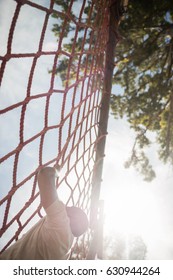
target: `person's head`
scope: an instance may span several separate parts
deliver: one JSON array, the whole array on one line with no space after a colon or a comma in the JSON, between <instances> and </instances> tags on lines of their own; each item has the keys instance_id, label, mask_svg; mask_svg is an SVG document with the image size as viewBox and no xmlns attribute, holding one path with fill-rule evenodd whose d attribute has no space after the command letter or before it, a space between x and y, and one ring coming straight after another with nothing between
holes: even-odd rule
<instances>
[{"instance_id":1,"label":"person's head","mask_svg":"<svg viewBox=\"0 0 173 280\"><path fill-rule=\"evenodd\" d=\"M73 207L69 207L67 206L66 208L67 214L70 220L70 224L71 230L73 234L75 237L79 237L81 234L85 233L85 232L88 228L89 222L88 224L88 219L84 211L77 207L71 206Z\"/></svg>"}]
</instances>

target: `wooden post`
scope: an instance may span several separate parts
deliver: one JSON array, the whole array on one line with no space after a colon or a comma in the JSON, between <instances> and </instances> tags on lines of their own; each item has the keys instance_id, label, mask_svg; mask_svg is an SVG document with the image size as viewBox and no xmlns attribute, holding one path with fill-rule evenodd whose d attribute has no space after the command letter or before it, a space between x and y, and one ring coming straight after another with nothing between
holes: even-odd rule
<instances>
[{"instance_id":1,"label":"wooden post","mask_svg":"<svg viewBox=\"0 0 173 280\"><path fill-rule=\"evenodd\" d=\"M110 104L110 99L112 87L112 80L114 67L115 47L119 40L118 31L118 27L121 16L122 16L121 11L121 0L111 0L109 10L109 21L108 36L108 40L106 50L105 72L103 84L103 87L100 116L98 136L98 140L96 148L96 156L93 176L92 183L91 206L91 211L90 220L91 226L97 233L97 225L98 205L99 201L102 176L103 163L105 154L105 148L107 132L108 121ZM97 249L96 248L96 242L92 242L94 243L90 246L94 246L91 251L92 251L92 259L94 254L96 254Z\"/></svg>"}]
</instances>

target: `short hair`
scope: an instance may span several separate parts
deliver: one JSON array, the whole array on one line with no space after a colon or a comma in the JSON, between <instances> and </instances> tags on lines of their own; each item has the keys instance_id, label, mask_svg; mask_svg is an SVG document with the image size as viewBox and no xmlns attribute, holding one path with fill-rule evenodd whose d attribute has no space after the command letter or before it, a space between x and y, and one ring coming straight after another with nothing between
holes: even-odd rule
<instances>
[{"instance_id":1,"label":"short hair","mask_svg":"<svg viewBox=\"0 0 173 280\"><path fill-rule=\"evenodd\" d=\"M89 224L87 216L83 210L78 207L73 206L71 207L67 207L66 206L67 214L70 220L70 224L71 230L74 236L77 237L78 237L87 231Z\"/></svg>"}]
</instances>

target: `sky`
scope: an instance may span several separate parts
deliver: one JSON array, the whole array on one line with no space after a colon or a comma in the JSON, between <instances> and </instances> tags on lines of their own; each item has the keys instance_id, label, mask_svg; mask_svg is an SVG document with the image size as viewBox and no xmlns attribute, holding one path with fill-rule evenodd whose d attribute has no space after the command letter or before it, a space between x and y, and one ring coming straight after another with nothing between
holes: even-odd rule
<instances>
[{"instance_id":1,"label":"sky","mask_svg":"<svg viewBox=\"0 0 173 280\"><path fill-rule=\"evenodd\" d=\"M138 236L140 235L147 247L147 259L173 259L173 241L172 237L173 233L173 219L172 215L173 207L172 203L173 189L173 184L172 167L168 165L165 165L159 161L157 152L158 148L156 144L151 148L149 149L148 154L155 170L156 174L156 178L151 182L145 182L140 174L138 174L134 168L126 169L124 167L124 162L128 159L135 137L134 133L129 127L128 123L124 120L115 120L110 113L108 131L109 132L106 143L106 154L103 173L102 193L101 197L105 200L105 235L113 234L119 236L120 233L126 233L127 237L131 235Z\"/></svg>"},{"instance_id":2,"label":"sky","mask_svg":"<svg viewBox=\"0 0 173 280\"><path fill-rule=\"evenodd\" d=\"M23 58L21 59L12 59L7 63L0 91L0 110L23 100L26 94L28 78L32 62L32 58ZM35 9L31 9L28 5L24 5L20 12L14 34L12 48L12 53L30 53L37 51L45 13L39 12ZM21 109L19 108L0 116L0 155L1 157L13 149L18 145L19 137L20 119ZM25 119L24 134L25 141L37 133L43 128L45 103L45 99L39 99L30 102L27 108ZM21 181L38 167L38 162L39 141L36 140L25 147L20 154L19 160L17 182ZM8 35L11 22L16 6L16 2L12 0L4 0L0 2L0 56L5 55L7 46ZM44 56L37 64L31 90L31 94L42 93L48 91L50 84L50 76L47 71L52 67L53 56ZM14 157L10 157L8 160L3 162L0 167L0 177L1 187L0 198L7 194L11 186ZM24 206L25 202L24 198L30 197L29 185L33 182L28 182L25 188L22 188L15 194L11 204L9 219L13 216ZM54 50L57 44L56 39L51 30L52 24L51 19L48 24L48 31L45 35L43 50ZM52 154L57 152L57 143L51 141L52 137L56 137L52 131L45 139L45 148L49 147L49 153L43 153L43 161L47 161L52 158ZM61 108L62 101L62 97L59 95L58 102L56 97L52 98L50 105L51 112ZM19 225L14 224L7 235L12 236ZM5 208L5 204L1 207L0 222L2 223ZM49 118L49 124L53 125L55 121L52 116L53 114ZM58 83L58 89L62 88L61 82L57 79L55 83ZM50 1L39 1L43 5L48 5ZM39 202L37 199L32 208L35 209ZM1 237L0 244L7 242ZM27 215L24 214L23 221L27 220ZM35 218L32 223L36 222Z\"/></svg>"},{"instance_id":3,"label":"sky","mask_svg":"<svg viewBox=\"0 0 173 280\"><path fill-rule=\"evenodd\" d=\"M159 161L157 154L157 145L147 151L157 175L155 179L150 183L144 182L141 176L133 168L127 169L124 168L124 163L129 157L135 136L125 119L121 120L115 120L110 112L109 121L104 164L101 197L105 202L105 214L104 231L105 235L118 234L125 233L126 238L132 234L136 236L141 236L147 247L147 259L173 259L173 242L172 238L173 234L173 206L172 202L173 192L173 171L171 166L165 165ZM8 79L4 78L2 86L0 90L0 109L23 100L23 94L26 88L29 70L31 65L31 60L26 58L17 61L13 58L7 67ZM22 10L13 40L13 52L33 52L37 49L40 30L44 18L42 14L33 9L29 11L27 5ZM19 122L17 116L18 112L16 110L16 116L13 114L6 116L0 121L0 154L3 155L9 150L15 147L19 138L13 131L18 131L19 127ZM1 0L0 5L0 55L4 55L6 51L6 44L8 36L8 32L16 1L6 0ZM31 104L27 111L25 127L25 136L29 138L42 128L43 122L41 108L44 107L44 100L39 101ZM53 58L49 57L42 60L37 66L34 78L32 92L46 92L50 83L50 78L40 80L40 76L48 76L47 72L51 67ZM31 147L27 148L21 156L21 162L25 164L26 168L26 172L33 171L28 168L34 169L38 163L35 161L38 151L38 142ZM1 194L5 192L11 178L7 177L4 184L3 177L3 172L10 173L11 169L12 161L9 160L0 171L1 179ZM47 32L43 47L44 50L55 50L57 42L52 32ZM19 203L13 207L13 213L22 206L21 196L26 192L21 190L20 195ZM45 160L51 158L57 147L53 147L49 155L45 154ZM56 98L52 102L51 107L53 111L57 109L55 105L57 101ZM34 126L30 120L29 115L33 115L33 119L38 119ZM59 79L57 79L57 85L60 90L62 85ZM26 159L25 154L29 154L30 162L25 162ZM46 5L48 1L41 1L34 1ZM59 96L58 103L61 108L61 97ZM51 142L51 136L47 141L47 146ZM49 121L53 124L53 114ZM27 22L24 20L26 16L30 18ZM117 88L113 87L113 91L120 90ZM20 165L18 169L22 169L23 164ZM53 22L49 22L50 29ZM11 127L13 127L13 130L11 134Z\"/></svg>"},{"instance_id":4,"label":"sky","mask_svg":"<svg viewBox=\"0 0 173 280\"><path fill-rule=\"evenodd\" d=\"M69 206L78 200L80 192L80 188L76 187L72 194L70 186L75 185L77 180L79 180L77 172L80 173L84 165L88 164L84 172L84 176L81 176L80 181L84 183L85 176L89 182L87 175L90 172L89 167L94 164L92 159L87 164L87 152L84 159L80 159L84 145L86 150L89 144L90 137L95 134L95 128L89 129L89 125L94 122L94 117L91 121L91 113L87 114L87 108L93 103L93 99L89 98L84 104L85 97L87 93L86 88L89 78L86 78L84 86L81 81L78 85L78 90L75 94L74 104L75 108L71 125L72 132L76 124L77 105L81 99L81 92L82 86L84 87L83 102L81 110L85 108L85 119L80 115L78 120L82 125L78 127L75 138L75 145L78 140L80 129L84 135L86 126L90 132L86 134L85 143L81 141L73 154L70 158L70 167L78 156L78 162L75 170L68 174L67 180L58 190L58 196L67 202L70 194L72 198L68 203ZM1 87L0 90L0 110L22 101L26 96L29 75L32 64L33 57L24 57L20 58L11 58L6 65ZM43 23L46 13L31 7L27 4L22 6L13 35L12 46L12 53L36 53L38 50L39 41ZM0 158L9 152L17 147L19 142L21 107L0 116ZM25 115L24 132L24 141L28 140L44 128L46 98L34 99L28 103ZM19 183L23 180L30 174L35 171L39 164L39 151L40 139L38 138L24 147L20 153L18 162L17 183ZM48 92L50 87L50 81L51 75L47 73L52 67L54 55L44 55L38 58L33 78L30 93L33 98L35 95ZM0 56L6 55L8 37L10 26L16 7L16 1L6 0L8 1L0 1L0 34ZM33 183L33 178L15 192L11 202L8 221L17 214L20 209L24 207L31 195L31 190ZM1 184L0 199L7 195L10 190L13 179L13 173L14 155L0 165L0 180ZM43 164L56 157L58 149L58 132L52 129L47 132L44 139L43 160ZM58 124L61 118L62 101L64 96L64 92L59 92L51 95L49 106L48 123L50 127ZM50 17L48 23L42 49L44 51L53 51L57 50L59 39L55 37L51 30L55 19ZM69 151L72 146L73 138L69 141L67 137L69 126L69 116L64 123L62 129L62 144L66 146L65 160ZM71 107L74 88L68 90L64 112L64 119L71 111ZM16 221L8 231L6 236L3 235L0 240L0 250L18 228ZM22 215L21 219L22 223L26 222L28 217L40 203L38 198ZM59 90L64 89L59 76L57 75L54 81L54 89ZM5 208L5 202L0 208L0 224L2 224ZM37 1L31 1L48 8L50 1ZM35 222L40 218L37 215L25 228L22 234ZM66 162L60 175L60 181L68 169ZM84 205L85 207L89 194L84 197ZM55 5L56 10L60 8ZM66 39L62 41L66 43ZM88 123L86 116L88 116Z\"/></svg>"}]
</instances>

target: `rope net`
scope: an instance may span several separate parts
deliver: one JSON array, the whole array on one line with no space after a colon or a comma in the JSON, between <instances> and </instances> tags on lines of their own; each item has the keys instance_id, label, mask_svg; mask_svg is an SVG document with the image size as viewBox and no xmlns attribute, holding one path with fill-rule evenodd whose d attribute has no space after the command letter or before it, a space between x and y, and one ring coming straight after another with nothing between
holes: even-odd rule
<instances>
[{"instance_id":1,"label":"rope net","mask_svg":"<svg viewBox=\"0 0 173 280\"><path fill-rule=\"evenodd\" d=\"M0 59L1 64L0 75L1 84L0 101L0 164L1 187L0 196L0 251L4 250L19 238L44 215L44 210L41 208L37 183L37 173L41 166L53 166L58 163L62 168L57 184L59 197L69 206L75 205L80 207L90 216L92 178L94 170L96 145L98 138L98 127L102 94L102 82L104 74L105 52L108 30L108 11L109 1L103 0L60 1L62 0L42 1L17 0L15 1L1 1L0 8L2 15L2 23L1 27L2 37ZM71 259L85 259L87 254L92 232L88 231L82 238L75 240L70 256Z\"/></svg>"}]
</instances>

